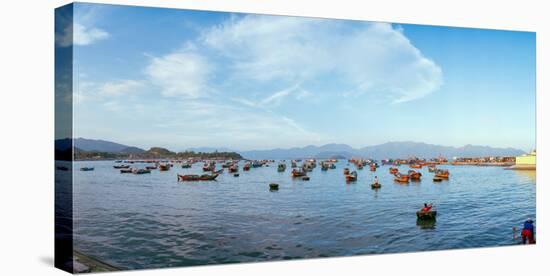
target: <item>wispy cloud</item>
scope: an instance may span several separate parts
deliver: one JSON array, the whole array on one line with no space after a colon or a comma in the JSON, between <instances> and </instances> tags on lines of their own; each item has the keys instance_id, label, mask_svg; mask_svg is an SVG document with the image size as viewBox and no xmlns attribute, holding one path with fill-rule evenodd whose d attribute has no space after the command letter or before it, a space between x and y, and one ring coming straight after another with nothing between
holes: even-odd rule
<instances>
[{"instance_id":1,"label":"wispy cloud","mask_svg":"<svg viewBox=\"0 0 550 276\"><path fill-rule=\"evenodd\" d=\"M187 47L183 49L160 57L152 57L151 63L147 67L145 71L152 84L159 86L161 93L165 96L177 96L189 98L196 98L204 95L210 91L208 83L208 79L211 69L207 59L201 55Z\"/></svg>"},{"instance_id":2,"label":"wispy cloud","mask_svg":"<svg viewBox=\"0 0 550 276\"><path fill-rule=\"evenodd\" d=\"M268 82L288 83L302 82L306 87L308 83L330 76L334 82L349 84L354 96L359 96L366 93L388 94L394 103L405 102L421 98L437 90L442 83L442 71L434 62L423 56L421 52L411 44L400 28L394 29L391 24L381 23L356 23L353 27L342 21L304 18L251 15L232 19L203 33L201 40L203 44L215 50L229 60L236 79L248 81L256 81L261 84Z\"/></svg>"},{"instance_id":3,"label":"wispy cloud","mask_svg":"<svg viewBox=\"0 0 550 276\"><path fill-rule=\"evenodd\" d=\"M92 44L102 40L108 39L110 35L107 31L97 27L94 25L98 15L98 7L94 8L90 6L85 7L83 6L75 6L75 10L72 24L68 23L62 33L56 35L56 41L59 46L66 47L73 45L83 46Z\"/></svg>"},{"instance_id":4,"label":"wispy cloud","mask_svg":"<svg viewBox=\"0 0 550 276\"><path fill-rule=\"evenodd\" d=\"M87 27L83 25L78 23L74 23L73 28L73 41L74 45L89 45L95 42L109 38L110 35L106 31L99 28L93 27Z\"/></svg>"}]
</instances>

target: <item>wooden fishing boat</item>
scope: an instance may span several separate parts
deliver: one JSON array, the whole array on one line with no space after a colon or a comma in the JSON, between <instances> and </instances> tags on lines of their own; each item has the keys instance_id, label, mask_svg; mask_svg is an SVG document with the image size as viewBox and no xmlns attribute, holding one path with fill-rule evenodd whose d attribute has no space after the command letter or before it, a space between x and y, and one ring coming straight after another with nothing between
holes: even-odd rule
<instances>
[{"instance_id":1,"label":"wooden fishing boat","mask_svg":"<svg viewBox=\"0 0 550 276\"><path fill-rule=\"evenodd\" d=\"M147 174L151 173L151 171L147 169L133 169L132 172L134 174Z\"/></svg>"},{"instance_id":2,"label":"wooden fishing boat","mask_svg":"<svg viewBox=\"0 0 550 276\"><path fill-rule=\"evenodd\" d=\"M238 172L238 165L234 164L236 165L233 165L228 168L228 172L230 173L234 173Z\"/></svg>"},{"instance_id":3,"label":"wooden fishing boat","mask_svg":"<svg viewBox=\"0 0 550 276\"><path fill-rule=\"evenodd\" d=\"M409 170L408 173L409 176L411 180L415 181L419 181L421 178L422 174L419 172L413 170Z\"/></svg>"},{"instance_id":4,"label":"wooden fishing boat","mask_svg":"<svg viewBox=\"0 0 550 276\"><path fill-rule=\"evenodd\" d=\"M447 170L443 170L439 169L441 170L437 170L435 174L435 177L446 179L450 178L449 177L449 171Z\"/></svg>"},{"instance_id":5,"label":"wooden fishing boat","mask_svg":"<svg viewBox=\"0 0 550 276\"><path fill-rule=\"evenodd\" d=\"M121 169L120 172L121 173L132 173L133 170L129 168L125 169Z\"/></svg>"},{"instance_id":6,"label":"wooden fishing boat","mask_svg":"<svg viewBox=\"0 0 550 276\"><path fill-rule=\"evenodd\" d=\"M410 164L409 167L415 169L421 169L422 167L422 165L420 164Z\"/></svg>"},{"instance_id":7,"label":"wooden fishing boat","mask_svg":"<svg viewBox=\"0 0 550 276\"><path fill-rule=\"evenodd\" d=\"M129 165L116 165L114 166L113 167L113 168L118 169L127 169L131 166Z\"/></svg>"},{"instance_id":8,"label":"wooden fishing boat","mask_svg":"<svg viewBox=\"0 0 550 276\"><path fill-rule=\"evenodd\" d=\"M192 164L190 163L183 163L181 167L184 168L191 168L192 166Z\"/></svg>"},{"instance_id":9,"label":"wooden fishing boat","mask_svg":"<svg viewBox=\"0 0 550 276\"><path fill-rule=\"evenodd\" d=\"M358 170L362 170L364 166L362 165L364 164L358 164L357 167Z\"/></svg>"},{"instance_id":10,"label":"wooden fishing boat","mask_svg":"<svg viewBox=\"0 0 550 276\"><path fill-rule=\"evenodd\" d=\"M292 177L302 177L306 176L306 172L302 170L299 170L293 169L291 173Z\"/></svg>"},{"instance_id":11,"label":"wooden fishing boat","mask_svg":"<svg viewBox=\"0 0 550 276\"><path fill-rule=\"evenodd\" d=\"M277 171L280 172L284 172L286 169L286 164L284 163L279 163L278 166Z\"/></svg>"},{"instance_id":12,"label":"wooden fishing boat","mask_svg":"<svg viewBox=\"0 0 550 276\"><path fill-rule=\"evenodd\" d=\"M246 163L243 167L243 171L249 171L251 167L251 164L250 163Z\"/></svg>"},{"instance_id":13,"label":"wooden fishing boat","mask_svg":"<svg viewBox=\"0 0 550 276\"><path fill-rule=\"evenodd\" d=\"M354 171L350 173L346 175L345 174L345 178L347 182L352 182L357 181L357 173L358 172Z\"/></svg>"},{"instance_id":14,"label":"wooden fishing boat","mask_svg":"<svg viewBox=\"0 0 550 276\"><path fill-rule=\"evenodd\" d=\"M435 182L441 182L443 179L444 178L438 177L434 177L433 180Z\"/></svg>"},{"instance_id":15,"label":"wooden fishing boat","mask_svg":"<svg viewBox=\"0 0 550 276\"><path fill-rule=\"evenodd\" d=\"M398 171L398 168L394 167L391 167L389 170L390 174L394 174L398 173L399 169Z\"/></svg>"},{"instance_id":16,"label":"wooden fishing boat","mask_svg":"<svg viewBox=\"0 0 550 276\"><path fill-rule=\"evenodd\" d=\"M235 177L239 177L239 173L234 173L233 176Z\"/></svg>"},{"instance_id":17,"label":"wooden fishing boat","mask_svg":"<svg viewBox=\"0 0 550 276\"><path fill-rule=\"evenodd\" d=\"M375 183L371 184L371 186L372 189L377 189L381 188L382 185L379 183Z\"/></svg>"},{"instance_id":18,"label":"wooden fishing boat","mask_svg":"<svg viewBox=\"0 0 550 276\"><path fill-rule=\"evenodd\" d=\"M170 168L171 167L167 164L159 164L159 171L168 171Z\"/></svg>"},{"instance_id":19,"label":"wooden fishing boat","mask_svg":"<svg viewBox=\"0 0 550 276\"><path fill-rule=\"evenodd\" d=\"M215 173L214 174L210 174L196 175L197 174L182 175L178 174L178 181L213 181L217 178L219 174Z\"/></svg>"},{"instance_id":20,"label":"wooden fishing boat","mask_svg":"<svg viewBox=\"0 0 550 276\"><path fill-rule=\"evenodd\" d=\"M269 187L271 191L278 190L279 188L279 184L274 183L270 183L269 186Z\"/></svg>"},{"instance_id":21,"label":"wooden fishing boat","mask_svg":"<svg viewBox=\"0 0 550 276\"><path fill-rule=\"evenodd\" d=\"M416 212L417 218L417 219L422 220L434 220L436 219L437 211L433 210L426 212L421 210Z\"/></svg>"},{"instance_id":22,"label":"wooden fishing boat","mask_svg":"<svg viewBox=\"0 0 550 276\"><path fill-rule=\"evenodd\" d=\"M436 165L432 165L428 166L428 171L432 173L433 173L437 170L435 166Z\"/></svg>"},{"instance_id":23,"label":"wooden fishing boat","mask_svg":"<svg viewBox=\"0 0 550 276\"><path fill-rule=\"evenodd\" d=\"M395 175L394 181L401 183L408 183L409 181L409 175L407 175L398 173L396 174Z\"/></svg>"},{"instance_id":24,"label":"wooden fishing boat","mask_svg":"<svg viewBox=\"0 0 550 276\"><path fill-rule=\"evenodd\" d=\"M94 171L94 168L92 167L83 167L79 169L82 171Z\"/></svg>"},{"instance_id":25,"label":"wooden fishing boat","mask_svg":"<svg viewBox=\"0 0 550 276\"><path fill-rule=\"evenodd\" d=\"M203 166L202 170L205 172L212 171L214 170L215 166L216 165L205 163Z\"/></svg>"},{"instance_id":26,"label":"wooden fishing boat","mask_svg":"<svg viewBox=\"0 0 550 276\"><path fill-rule=\"evenodd\" d=\"M348 175L350 172L348 168L345 168L343 171L344 175Z\"/></svg>"},{"instance_id":27,"label":"wooden fishing boat","mask_svg":"<svg viewBox=\"0 0 550 276\"><path fill-rule=\"evenodd\" d=\"M300 178L304 181L309 181L310 179L310 177L308 176L304 176Z\"/></svg>"}]
</instances>

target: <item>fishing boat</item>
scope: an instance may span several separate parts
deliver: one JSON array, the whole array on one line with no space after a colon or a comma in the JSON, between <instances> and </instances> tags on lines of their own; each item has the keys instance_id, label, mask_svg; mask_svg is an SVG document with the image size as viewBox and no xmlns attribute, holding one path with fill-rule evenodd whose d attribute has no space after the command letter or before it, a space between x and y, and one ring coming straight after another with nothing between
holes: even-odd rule
<instances>
[{"instance_id":1,"label":"fishing boat","mask_svg":"<svg viewBox=\"0 0 550 276\"><path fill-rule=\"evenodd\" d=\"M303 176L301 179L305 181L309 181L310 179L310 177L308 176Z\"/></svg>"},{"instance_id":2,"label":"fishing boat","mask_svg":"<svg viewBox=\"0 0 550 276\"><path fill-rule=\"evenodd\" d=\"M436 171L435 176L436 177L446 179L450 178L449 177L449 172L448 170L444 170L440 169Z\"/></svg>"},{"instance_id":3,"label":"fishing boat","mask_svg":"<svg viewBox=\"0 0 550 276\"><path fill-rule=\"evenodd\" d=\"M284 172L286 169L286 164L284 163L279 163L278 166L277 171L280 172Z\"/></svg>"},{"instance_id":4,"label":"fishing boat","mask_svg":"<svg viewBox=\"0 0 550 276\"><path fill-rule=\"evenodd\" d=\"M409 176L411 180L415 181L419 181L421 178L422 174L419 172L413 170L409 170L408 173Z\"/></svg>"},{"instance_id":5,"label":"fishing boat","mask_svg":"<svg viewBox=\"0 0 550 276\"><path fill-rule=\"evenodd\" d=\"M210 174L196 175L197 174L182 175L178 174L178 181L214 181L217 177L220 174L215 173L214 174Z\"/></svg>"},{"instance_id":6,"label":"fishing boat","mask_svg":"<svg viewBox=\"0 0 550 276\"><path fill-rule=\"evenodd\" d=\"M415 169L421 169L422 167L422 165L420 164L410 164L409 167Z\"/></svg>"},{"instance_id":7,"label":"fishing boat","mask_svg":"<svg viewBox=\"0 0 550 276\"><path fill-rule=\"evenodd\" d=\"M230 173L234 173L238 172L238 165L236 164L231 165L228 169L229 174Z\"/></svg>"},{"instance_id":8,"label":"fishing boat","mask_svg":"<svg viewBox=\"0 0 550 276\"><path fill-rule=\"evenodd\" d=\"M358 170L362 170L364 166L363 164L359 163L357 166L357 168Z\"/></svg>"},{"instance_id":9,"label":"fishing boat","mask_svg":"<svg viewBox=\"0 0 550 276\"><path fill-rule=\"evenodd\" d=\"M291 163L291 168L296 168L297 166L297 164L295 160L292 160Z\"/></svg>"},{"instance_id":10,"label":"fishing boat","mask_svg":"<svg viewBox=\"0 0 550 276\"><path fill-rule=\"evenodd\" d=\"M436 219L437 211L433 210L426 212L421 210L416 212L417 218L419 220L434 220Z\"/></svg>"},{"instance_id":11,"label":"fishing boat","mask_svg":"<svg viewBox=\"0 0 550 276\"><path fill-rule=\"evenodd\" d=\"M244 163L243 170L244 171L249 171L251 167L251 164L250 163L246 163L245 165Z\"/></svg>"},{"instance_id":12,"label":"fishing boat","mask_svg":"<svg viewBox=\"0 0 550 276\"><path fill-rule=\"evenodd\" d=\"M377 189L381 188L382 185L379 183L375 183L371 184L371 186L372 189Z\"/></svg>"},{"instance_id":13,"label":"fishing boat","mask_svg":"<svg viewBox=\"0 0 550 276\"><path fill-rule=\"evenodd\" d=\"M354 171L350 173L346 175L345 174L345 178L347 182L352 182L357 181L357 173L358 172Z\"/></svg>"},{"instance_id":14,"label":"fishing boat","mask_svg":"<svg viewBox=\"0 0 550 276\"><path fill-rule=\"evenodd\" d=\"M215 167L215 164L213 163L205 163L203 166L202 170L205 172L212 171L214 171Z\"/></svg>"},{"instance_id":15,"label":"fishing boat","mask_svg":"<svg viewBox=\"0 0 550 276\"><path fill-rule=\"evenodd\" d=\"M154 170L158 168L156 165L154 166L146 166L145 168L148 170Z\"/></svg>"},{"instance_id":16,"label":"fishing boat","mask_svg":"<svg viewBox=\"0 0 550 276\"><path fill-rule=\"evenodd\" d=\"M187 168L191 168L192 166L192 164L188 162L186 162L182 164L181 167L186 169Z\"/></svg>"},{"instance_id":17,"label":"fishing boat","mask_svg":"<svg viewBox=\"0 0 550 276\"><path fill-rule=\"evenodd\" d=\"M434 177L433 180L435 182L441 182L443 179L444 178L438 177Z\"/></svg>"},{"instance_id":18,"label":"fishing boat","mask_svg":"<svg viewBox=\"0 0 550 276\"><path fill-rule=\"evenodd\" d=\"M302 170L293 169L291 173L292 177L302 177L306 176L306 172Z\"/></svg>"},{"instance_id":19,"label":"fishing boat","mask_svg":"<svg viewBox=\"0 0 550 276\"><path fill-rule=\"evenodd\" d=\"M394 181L401 183L408 183L409 181L409 175L402 174L400 173L396 173L395 176Z\"/></svg>"},{"instance_id":20,"label":"fishing boat","mask_svg":"<svg viewBox=\"0 0 550 276\"><path fill-rule=\"evenodd\" d=\"M270 191L278 190L279 188L279 184L274 183L270 183L269 186Z\"/></svg>"},{"instance_id":21,"label":"fishing boat","mask_svg":"<svg viewBox=\"0 0 550 276\"><path fill-rule=\"evenodd\" d=\"M343 171L344 176L345 175L348 175L350 173L349 168L345 168Z\"/></svg>"},{"instance_id":22,"label":"fishing boat","mask_svg":"<svg viewBox=\"0 0 550 276\"><path fill-rule=\"evenodd\" d=\"M133 169L132 172L134 174L147 174L151 173L151 171L147 169Z\"/></svg>"},{"instance_id":23,"label":"fishing boat","mask_svg":"<svg viewBox=\"0 0 550 276\"><path fill-rule=\"evenodd\" d=\"M376 170L376 165L372 164L370 166L370 171L375 172Z\"/></svg>"},{"instance_id":24,"label":"fishing boat","mask_svg":"<svg viewBox=\"0 0 550 276\"><path fill-rule=\"evenodd\" d=\"M391 167L389 170L390 174L394 174L398 173L399 169L398 171L398 168L394 167Z\"/></svg>"},{"instance_id":25,"label":"fishing boat","mask_svg":"<svg viewBox=\"0 0 550 276\"><path fill-rule=\"evenodd\" d=\"M437 170L435 165L429 165L428 167L428 171L432 173L433 173Z\"/></svg>"},{"instance_id":26,"label":"fishing boat","mask_svg":"<svg viewBox=\"0 0 550 276\"><path fill-rule=\"evenodd\" d=\"M121 168L120 173L132 173L133 170L129 168L125 168L127 169L122 169Z\"/></svg>"},{"instance_id":27,"label":"fishing boat","mask_svg":"<svg viewBox=\"0 0 550 276\"><path fill-rule=\"evenodd\" d=\"M159 164L159 171L167 171L169 170L171 166L167 164Z\"/></svg>"},{"instance_id":28,"label":"fishing boat","mask_svg":"<svg viewBox=\"0 0 550 276\"><path fill-rule=\"evenodd\" d=\"M113 167L113 168L118 169L127 169L131 166L129 165L116 165L114 166Z\"/></svg>"},{"instance_id":29,"label":"fishing boat","mask_svg":"<svg viewBox=\"0 0 550 276\"><path fill-rule=\"evenodd\" d=\"M94 168L92 167L84 167L80 168L80 171L94 171Z\"/></svg>"}]
</instances>

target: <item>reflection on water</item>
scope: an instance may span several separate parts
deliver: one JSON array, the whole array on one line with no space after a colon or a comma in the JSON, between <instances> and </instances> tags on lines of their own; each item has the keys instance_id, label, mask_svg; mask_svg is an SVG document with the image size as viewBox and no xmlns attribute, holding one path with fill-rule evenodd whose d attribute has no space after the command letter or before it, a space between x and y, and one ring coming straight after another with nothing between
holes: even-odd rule
<instances>
[{"instance_id":1,"label":"reflection on water","mask_svg":"<svg viewBox=\"0 0 550 276\"><path fill-rule=\"evenodd\" d=\"M525 177L529 179L534 183L536 182L536 170L514 170L517 174L523 177Z\"/></svg>"},{"instance_id":2,"label":"reflection on water","mask_svg":"<svg viewBox=\"0 0 550 276\"><path fill-rule=\"evenodd\" d=\"M201 162L186 170L176 165L172 170L165 172L154 171L145 175L120 174L110 161L75 162L74 175L75 247L79 250L123 268L147 268L289 259L460 248L517 244L511 232L513 227L520 228L526 217L535 218L535 181L526 172L505 170L493 167L449 166L451 178L436 184L427 169L422 169L423 181L406 185L396 184L384 165L375 172L358 170L358 182L346 184L342 172L347 163L340 161L335 170L321 171L319 167L310 173L310 182L291 178L289 169L281 173L274 166L251 169L237 177L225 172L214 182L176 182L176 173L201 173ZM432 224L417 223L416 212L424 202L433 202L438 212L437 221ZM383 186L374 191L370 185L376 175ZM280 184L278 192L269 192L269 186L272 182ZM85 166L95 167L95 171L83 172L78 169ZM403 166L399 170L409 170Z\"/></svg>"}]
</instances>

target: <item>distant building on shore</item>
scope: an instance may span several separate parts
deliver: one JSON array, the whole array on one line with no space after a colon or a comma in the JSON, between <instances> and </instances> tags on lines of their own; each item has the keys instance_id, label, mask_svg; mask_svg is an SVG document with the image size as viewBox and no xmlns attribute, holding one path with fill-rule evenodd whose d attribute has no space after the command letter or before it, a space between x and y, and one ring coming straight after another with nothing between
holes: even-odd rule
<instances>
[{"instance_id":1,"label":"distant building on shore","mask_svg":"<svg viewBox=\"0 0 550 276\"><path fill-rule=\"evenodd\" d=\"M513 165L513 169L524 170L536 170L536 150L531 151L533 152L516 157L516 161L514 167Z\"/></svg>"}]
</instances>

